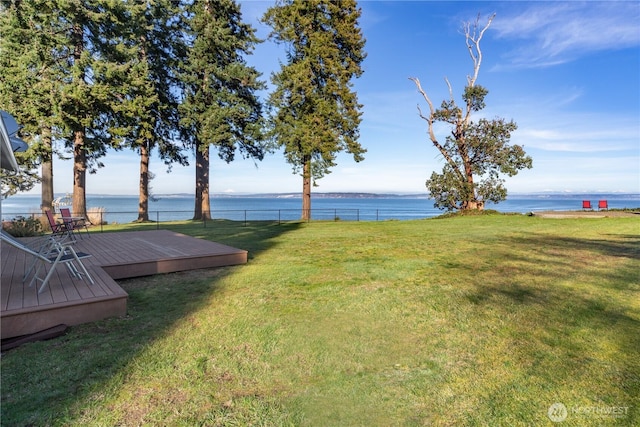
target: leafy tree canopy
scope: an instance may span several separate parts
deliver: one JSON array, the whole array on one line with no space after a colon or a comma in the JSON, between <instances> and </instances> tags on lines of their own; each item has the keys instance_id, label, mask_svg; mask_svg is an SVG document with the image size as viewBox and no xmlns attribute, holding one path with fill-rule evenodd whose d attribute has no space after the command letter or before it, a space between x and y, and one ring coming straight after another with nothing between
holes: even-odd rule
<instances>
[{"instance_id":1,"label":"leafy tree canopy","mask_svg":"<svg viewBox=\"0 0 640 427\"><path fill-rule=\"evenodd\" d=\"M479 28L479 17L473 24L469 23L464 26L467 47L474 66L472 75L467 76L467 84L462 95L463 107L458 106L454 98L451 84L446 80L449 89L450 99L442 101L440 108L436 108L416 77L412 79L429 108L429 112L424 114L418 105L419 116L427 122L430 140L446 161L441 173L433 172L426 185L435 202L435 207L448 210L484 209L486 202L499 202L506 199L507 192L502 175L514 176L522 169L532 167L532 160L525 152L522 146L509 144L511 135L517 128L516 122L501 118L472 120L472 115L486 108L485 99L489 92L486 88L476 83L482 60L480 41L493 20L494 14L483 28ZM451 132L442 143L433 130L435 122L444 122L452 127Z\"/></svg>"}]
</instances>

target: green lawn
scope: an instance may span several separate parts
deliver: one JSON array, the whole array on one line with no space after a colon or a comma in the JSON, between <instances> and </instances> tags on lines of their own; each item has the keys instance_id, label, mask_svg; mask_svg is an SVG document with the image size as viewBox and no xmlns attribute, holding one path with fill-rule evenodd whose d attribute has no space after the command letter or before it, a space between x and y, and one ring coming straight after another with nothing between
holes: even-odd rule
<instances>
[{"instance_id":1,"label":"green lawn","mask_svg":"<svg viewBox=\"0 0 640 427\"><path fill-rule=\"evenodd\" d=\"M497 215L412 221L366 222L322 222L239 226L220 223L175 225L177 231L250 250L248 265L155 276L120 282L130 295L128 317L74 327L64 337L23 346L2 355L2 425L79 425L361 426L464 425L470 426L589 425L640 425L640 218L552 219L510 215ZM568 416L562 424L553 424L546 413L553 403L564 403Z\"/></svg>"}]
</instances>

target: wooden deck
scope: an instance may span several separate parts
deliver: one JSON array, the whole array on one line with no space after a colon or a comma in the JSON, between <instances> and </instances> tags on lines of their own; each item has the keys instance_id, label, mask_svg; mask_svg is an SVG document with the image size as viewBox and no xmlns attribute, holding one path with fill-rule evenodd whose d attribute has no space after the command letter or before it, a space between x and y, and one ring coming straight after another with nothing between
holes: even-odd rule
<instances>
[{"instance_id":1,"label":"wooden deck","mask_svg":"<svg viewBox=\"0 0 640 427\"><path fill-rule=\"evenodd\" d=\"M47 286L41 293L37 292L38 285L30 286L22 281L26 263L32 259L29 255L3 242L1 248L0 330L2 339L31 334L62 324L70 326L126 314L127 294L114 280L170 272L243 264L247 262L247 251L165 230L128 232L84 234L82 239L78 239L74 247L76 251L90 253L91 257L84 259L83 263L95 281L93 285L86 281L72 278L65 266L58 265Z\"/></svg>"}]
</instances>

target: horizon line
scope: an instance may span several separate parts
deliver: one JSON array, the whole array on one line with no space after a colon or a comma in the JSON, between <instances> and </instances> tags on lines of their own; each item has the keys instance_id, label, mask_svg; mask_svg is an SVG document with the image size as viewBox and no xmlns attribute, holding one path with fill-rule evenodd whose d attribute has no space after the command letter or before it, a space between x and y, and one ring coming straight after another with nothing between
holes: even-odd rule
<instances>
[{"instance_id":1,"label":"horizon line","mask_svg":"<svg viewBox=\"0 0 640 427\"><path fill-rule=\"evenodd\" d=\"M539 191L531 191L511 192L506 196L515 195L596 195L600 194L631 195L636 195L640 196L640 192L596 190L588 191L550 190L543 190ZM397 192L353 191L324 191L320 192L313 192L311 196L316 195L359 195L392 196L418 196L430 198L428 193L416 192ZM242 197L256 195L302 195L301 191L295 191L291 192L213 192L209 196ZM127 194L105 193L86 193L86 196L96 196L133 197L140 195L136 193ZM183 196L195 197L193 193L179 192L170 192L168 193L160 193L149 196L149 199L165 196L174 196L178 195ZM39 194L15 194L7 197L39 197ZM72 195L72 193L54 193L54 195Z\"/></svg>"}]
</instances>

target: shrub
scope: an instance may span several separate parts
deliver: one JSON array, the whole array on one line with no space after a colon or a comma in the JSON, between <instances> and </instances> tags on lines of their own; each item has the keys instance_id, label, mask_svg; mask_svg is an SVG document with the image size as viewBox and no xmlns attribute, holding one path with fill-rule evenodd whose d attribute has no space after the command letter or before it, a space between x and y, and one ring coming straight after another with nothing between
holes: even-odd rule
<instances>
[{"instance_id":1,"label":"shrub","mask_svg":"<svg viewBox=\"0 0 640 427\"><path fill-rule=\"evenodd\" d=\"M447 218L465 216L475 216L498 215L503 215L499 211L491 209L487 209L483 210L459 210L445 213L434 218L442 219Z\"/></svg>"},{"instance_id":2,"label":"shrub","mask_svg":"<svg viewBox=\"0 0 640 427\"><path fill-rule=\"evenodd\" d=\"M10 221L2 223L3 229L13 236L16 237L25 237L38 236L44 234L42 223L38 218L18 216Z\"/></svg>"}]
</instances>

